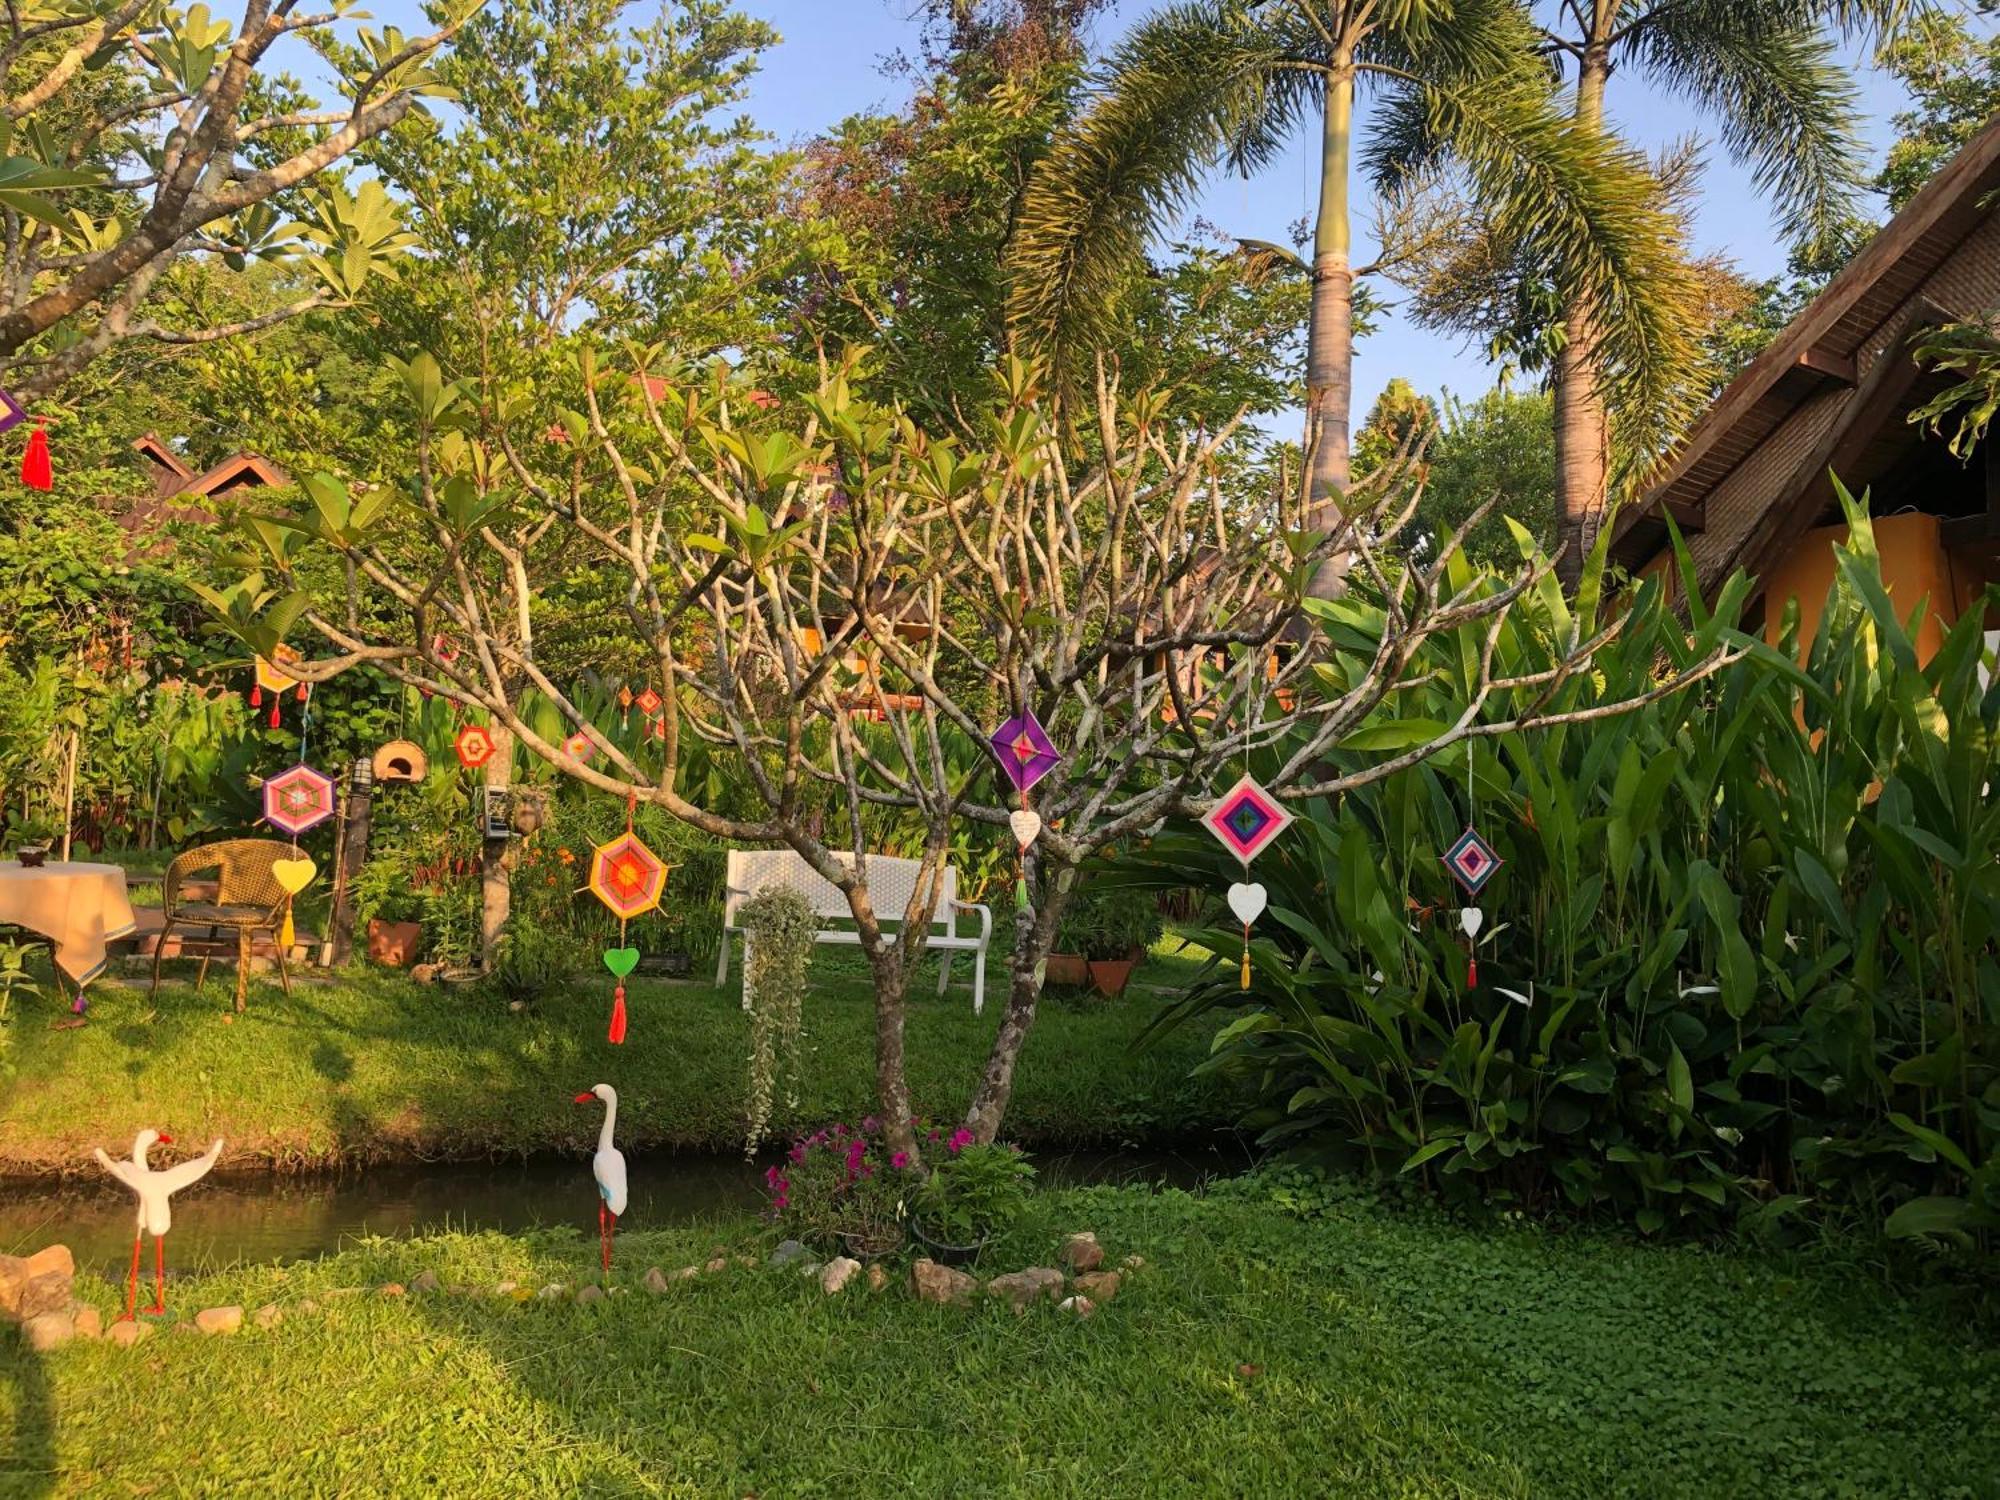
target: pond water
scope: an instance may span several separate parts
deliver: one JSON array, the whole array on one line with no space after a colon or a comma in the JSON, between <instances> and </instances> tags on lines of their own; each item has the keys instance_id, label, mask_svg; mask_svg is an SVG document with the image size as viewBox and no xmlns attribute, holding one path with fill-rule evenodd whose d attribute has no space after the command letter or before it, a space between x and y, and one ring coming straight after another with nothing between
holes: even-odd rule
<instances>
[{"instance_id":1,"label":"pond water","mask_svg":"<svg viewBox=\"0 0 2000 1500\"><path fill-rule=\"evenodd\" d=\"M170 1272L317 1257L363 1235L406 1236L437 1228L510 1231L564 1223L594 1234L597 1197L586 1160L537 1159L504 1164L456 1163L395 1165L336 1175L214 1175L175 1196L173 1228L168 1241ZM70 1246L80 1268L121 1280L129 1263L136 1204L118 1184L85 1181L57 1186L0 1181L0 1253L22 1254L57 1240ZM687 1224L755 1209L762 1201L764 1163L747 1163L740 1155L627 1154L632 1198L621 1224L631 1230ZM1250 1161L1242 1149L1200 1145L1180 1150L1047 1152L1033 1155L1042 1181L1053 1184L1142 1183L1187 1187L1244 1170Z\"/></svg>"}]
</instances>

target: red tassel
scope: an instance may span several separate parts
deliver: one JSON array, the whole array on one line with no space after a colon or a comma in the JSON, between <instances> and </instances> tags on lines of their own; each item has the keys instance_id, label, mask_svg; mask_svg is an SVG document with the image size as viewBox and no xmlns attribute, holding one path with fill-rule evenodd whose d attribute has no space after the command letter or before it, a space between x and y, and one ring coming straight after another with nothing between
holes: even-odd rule
<instances>
[{"instance_id":1,"label":"red tassel","mask_svg":"<svg viewBox=\"0 0 2000 1500\"><path fill-rule=\"evenodd\" d=\"M308 700L309 686L304 682L300 682L297 687L296 696L298 701L303 703Z\"/></svg>"},{"instance_id":2,"label":"red tassel","mask_svg":"<svg viewBox=\"0 0 2000 1500\"><path fill-rule=\"evenodd\" d=\"M268 722L271 729L275 730L281 728L280 707L280 699L274 694Z\"/></svg>"},{"instance_id":3,"label":"red tassel","mask_svg":"<svg viewBox=\"0 0 2000 1500\"><path fill-rule=\"evenodd\" d=\"M1476 958L1469 955L1468 964L1467 985L1468 989L1476 987L1478 982Z\"/></svg>"},{"instance_id":4,"label":"red tassel","mask_svg":"<svg viewBox=\"0 0 2000 1500\"><path fill-rule=\"evenodd\" d=\"M260 708L262 704L262 696L261 683L254 683L249 695L249 703L254 708Z\"/></svg>"},{"instance_id":5,"label":"red tassel","mask_svg":"<svg viewBox=\"0 0 2000 1500\"><path fill-rule=\"evenodd\" d=\"M622 1044L625 1040L627 1028L627 1016L624 987L621 983L615 991L614 1006L609 1027L608 1040L611 1044Z\"/></svg>"},{"instance_id":6,"label":"red tassel","mask_svg":"<svg viewBox=\"0 0 2000 1500\"><path fill-rule=\"evenodd\" d=\"M52 462L45 429L39 423L31 435L21 468L21 482L28 487L42 491L52 490Z\"/></svg>"}]
</instances>

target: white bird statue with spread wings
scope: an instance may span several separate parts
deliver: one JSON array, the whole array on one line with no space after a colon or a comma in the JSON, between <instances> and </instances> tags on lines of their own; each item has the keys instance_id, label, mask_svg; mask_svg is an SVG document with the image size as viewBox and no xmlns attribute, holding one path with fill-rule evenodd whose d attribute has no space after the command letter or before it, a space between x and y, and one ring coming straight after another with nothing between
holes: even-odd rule
<instances>
[{"instance_id":1,"label":"white bird statue with spread wings","mask_svg":"<svg viewBox=\"0 0 2000 1500\"><path fill-rule=\"evenodd\" d=\"M575 1096L575 1103L583 1104L600 1098L605 1104L606 1110L592 1162L592 1171L600 1196L599 1223L602 1270L608 1275L617 1218L625 1211L628 1201L627 1176L624 1158L612 1142L619 1100L615 1089L607 1084L597 1084L592 1090Z\"/></svg>"},{"instance_id":2,"label":"white bird statue with spread wings","mask_svg":"<svg viewBox=\"0 0 2000 1500\"><path fill-rule=\"evenodd\" d=\"M135 1193L139 1203L124 1322L134 1320L141 1251L141 1237L145 1232L154 1235L156 1254L156 1300L149 1312L155 1315L164 1314L164 1239L171 1226L170 1195L201 1179L211 1170L225 1145L217 1138L205 1154L161 1171L152 1170L146 1157L153 1144L173 1144L172 1136L146 1127L135 1135L130 1161L113 1161L100 1147L93 1152L104 1169Z\"/></svg>"}]
</instances>

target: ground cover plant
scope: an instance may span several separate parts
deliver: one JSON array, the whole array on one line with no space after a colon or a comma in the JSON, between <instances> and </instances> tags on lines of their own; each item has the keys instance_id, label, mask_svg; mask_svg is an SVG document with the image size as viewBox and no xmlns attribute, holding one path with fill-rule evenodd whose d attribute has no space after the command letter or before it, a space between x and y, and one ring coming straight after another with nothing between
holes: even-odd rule
<instances>
[{"instance_id":1,"label":"ground cover plant","mask_svg":"<svg viewBox=\"0 0 2000 1500\"><path fill-rule=\"evenodd\" d=\"M1045 1305L1020 1318L993 1302L963 1310L854 1286L832 1298L794 1268L729 1267L646 1293L642 1268L704 1264L718 1249L764 1255L773 1235L748 1221L619 1238L618 1293L591 1305L491 1295L498 1283L579 1285L594 1274L594 1251L575 1233L374 1241L321 1262L223 1272L174 1287L176 1308L278 1302L285 1321L223 1339L157 1332L134 1350L78 1342L42 1357L0 1350L0 1491L20 1497L159 1489L193 1493L733 1495L1223 1495L1940 1497L1993 1494L2000 1485L2000 1353L1963 1308L1909 1301L1838 1260L1785 1261L1512 1227L1471 1228L1296 1182L1233 1187L1207 1197L1110 1189L1042 1195L996 1250L1008 1267L1049 1261L1061 1232L1088 1226L1114 1256L1137 1251L1148 1263L1085 1323ZM328 1296L336 1288L415 1283L423 1273L486 1293ZM85 1294L109 1311L115 1290L105 1282Z\"/></svg>"},{"instance_id":2,"label":"ground cover plant","mask_svg":"<svg viewBox=\"0 0 2000 1500\"><path fill-rule=\"evenodd\" d=\"M567 980L515 1014L501 996L417 986L401 975L363 970L323 981L296 978L289 1003L273 984L256 984L246 1015L226 1015L226 990L197 997L185 981L168 982L152 1002L143 988L106 979L94 987L90 1025L72 1031L47 1028L69 1012L51 999L16 994L10 1032L16 1076L0 1097L0 1174L86 1171L91 1146L118 1146L147 1124L229 1142L229 1165L296 1169L415 1157L481 1157L585 1148L591 1131L570 1102L576 1090L608 1076L621 1091L620 1145L708 1150L742 1149L750 1026L735 985L629 980L631 1010L670 1042L606 1054L596 1023L603 991L594 979ZM1119 1004L1053 1005L1032 1048L1013 1134L1028 1143L1111 1143L1198 1134L1227 1126L1236 1108L1212 1082L1189 1078L1207 1042L1197 1035L1159 1055L1134 1059L1130 1048L1163 997L1147 986L1184 984L1193 964L1158 957ZM803 1008L806 1048L795 1108L778 1096L766 1137L777 1142L835 1118L859 1119L872 1109L872 1029L866 977L853 955L820 951ZM962 983L911 1007L912 1093L941 1119L960 1109L998 1018L975 1018Z\"/></svg>"}]
</instances>

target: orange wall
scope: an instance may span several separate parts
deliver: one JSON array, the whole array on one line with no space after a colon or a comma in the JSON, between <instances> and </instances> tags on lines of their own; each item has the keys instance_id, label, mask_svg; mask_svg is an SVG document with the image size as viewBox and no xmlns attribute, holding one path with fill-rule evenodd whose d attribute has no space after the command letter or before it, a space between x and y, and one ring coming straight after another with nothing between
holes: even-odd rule
<instances>
[{"instance_id":1,"label":"orange wall","mask_svg":"<svg viewBox=\"0 0 2000 1500\"><path fill-rule=\"evenodd\" d=\"M1927 661L1942 643L1943 634L1954 623L1962 604L1963 579L1955 577L1951 560L1940 543L1938 517L1912 512L1875 519L1873 526L1884 579L1898 614L1905 617L1927 596L1929 605L1915 640L1919 661ZM1834 547L1845 541L1849 530L1844 524L1806 531L1767 576L1766 641L1776 643L1786 600L1796 598L1799 603L1801 656L1808 649L1818 625L1835 573Z\"/></svg>"}]
</instances>

